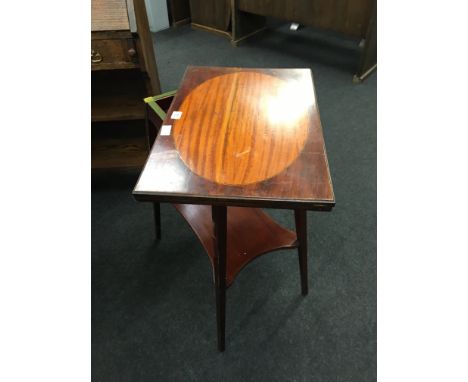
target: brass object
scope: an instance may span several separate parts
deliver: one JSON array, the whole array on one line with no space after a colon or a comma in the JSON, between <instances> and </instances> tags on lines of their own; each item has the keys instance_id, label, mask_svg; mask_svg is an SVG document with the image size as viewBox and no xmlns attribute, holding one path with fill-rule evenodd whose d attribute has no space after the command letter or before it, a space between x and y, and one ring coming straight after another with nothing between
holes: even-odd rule
<instances>
[{"instance_id":1,"label":"brass object","mask_svg":"<svg viewBox=\"0 0 468 382\"><path fill-rule=\"evenodd\" d=\"M91 62L94 63L100 63L103 59L100 53L93 50L91 52Z\"/></svg>"}]
</instances>

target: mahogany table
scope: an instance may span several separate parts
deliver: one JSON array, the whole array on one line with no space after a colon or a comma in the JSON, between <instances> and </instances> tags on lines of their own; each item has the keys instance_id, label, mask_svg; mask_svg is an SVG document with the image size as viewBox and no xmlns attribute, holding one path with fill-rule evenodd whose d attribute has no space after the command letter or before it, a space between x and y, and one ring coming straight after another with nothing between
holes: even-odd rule
<instances>
[{"instance_id":1,"label":"mahogany table","mask_svg":"<svg viewBox=\"0 0 468 382\"><path fill-rule=\"evenodd\" d=\"M302 295L308 294L306 210L331 211L335 202L311 71L307 69L263 69L204 67L188 67L178 91L161 96L147 98L147 118L150 143L157 137L133 193L136 200L154 202L157 238L160 237L159 202L170 202L186 220L203 245L211 261L215 283L218 338L218 350L223 351L225 347L225 301L226 291L242 268L255 258L273 250L298 248ZM267 215L261 208L293 209L295 216L296 233L284 228Z\"/></svg>"}]
</instances>

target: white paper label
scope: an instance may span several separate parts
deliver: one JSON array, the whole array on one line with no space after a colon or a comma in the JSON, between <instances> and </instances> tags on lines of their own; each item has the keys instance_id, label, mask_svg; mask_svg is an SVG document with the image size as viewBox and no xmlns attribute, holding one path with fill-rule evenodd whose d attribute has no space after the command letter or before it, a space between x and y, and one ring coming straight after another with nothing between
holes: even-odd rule
<instances>
[{"instance_id":1,"label":"white paper label","mask_svg":"<svg viewBox=\"0 0 468 382\"><path fill-rule=\"evenodd\" d=\"M180 111L174 111L171 116L171 119L180 119L182 114L182 112Z\"/></svg>"},{"instance_id":2,"label":"white paper label","mask_svg":"<svg viewBox=\"0 0 468 382\"><path fill-rule=\"evenodd\" d=\"M300 25L301 24L296 23L292 22L294 23L291 23L290 28L290 30L294 31L298 30L298 29Z\"/></svg>"},{"instance_id":3,"label":"white paper label","mask_svg":"<svg viewBox=\"0 0 468 382\"><path fill-rule=\"evenodd\" d=\"M161 131L160 135L165 136L169 136L171 131L171 125L162 125L161 130Z\"/></svg>"}]
</instances>

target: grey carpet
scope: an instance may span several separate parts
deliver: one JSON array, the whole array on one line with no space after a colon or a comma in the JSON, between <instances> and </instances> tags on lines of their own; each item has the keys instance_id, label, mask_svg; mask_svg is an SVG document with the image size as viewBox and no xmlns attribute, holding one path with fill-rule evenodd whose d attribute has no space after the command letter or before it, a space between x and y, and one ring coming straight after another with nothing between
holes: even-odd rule
<instances>
[{"instance_id":1,"label":"grey carpet","mask_svg":"<svg viewBox=\"0 0 468 382\"><path fill-rule=\"evenodd\" d=\"M187 64L256 67L310 67L313 71L337 203L332 213L309 212L309 296L301 298L297 255L295 251L283 251L266 255L246 267L227 293L226 352L217 352L214 295L209 260L191 230L171 206L162 206L163 239L158 243L154 239L151 205L135 202L131 195L138 173L93 174L92 201L92 377L96 381L376 381L376 73L359 86L351 82L358 55L357 41L306 29L291 33L283 24L235 48L224 38L185 27L154 34L157 61L163 91L176 89ZM293 227L293 212L270 210L271 215L286 226Z\"/></svg>"}]
</instances>

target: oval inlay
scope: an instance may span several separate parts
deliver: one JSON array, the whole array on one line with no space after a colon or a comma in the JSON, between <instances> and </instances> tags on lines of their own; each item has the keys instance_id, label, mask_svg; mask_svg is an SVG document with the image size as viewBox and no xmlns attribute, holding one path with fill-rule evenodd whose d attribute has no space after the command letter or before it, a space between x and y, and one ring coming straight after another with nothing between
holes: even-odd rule
<instances>
[{"instance_id":1,"label":"oval inlay","mask_svg":"<svg viewBox=\"0 0 468 382\"><path fill-rule=\"evenodd\" d=\"M285 81L264 73L247 71L222 75L211 79L203 83L190 92L178 110L182 112L181 119L172 121L174 142L182 160L197 175L217 183L228 185L244 185L262 181L277 175L295 161L307 141L309 115L313 98L307 87L301 86L301 81Z\"/></svg>"}]
</instances>

